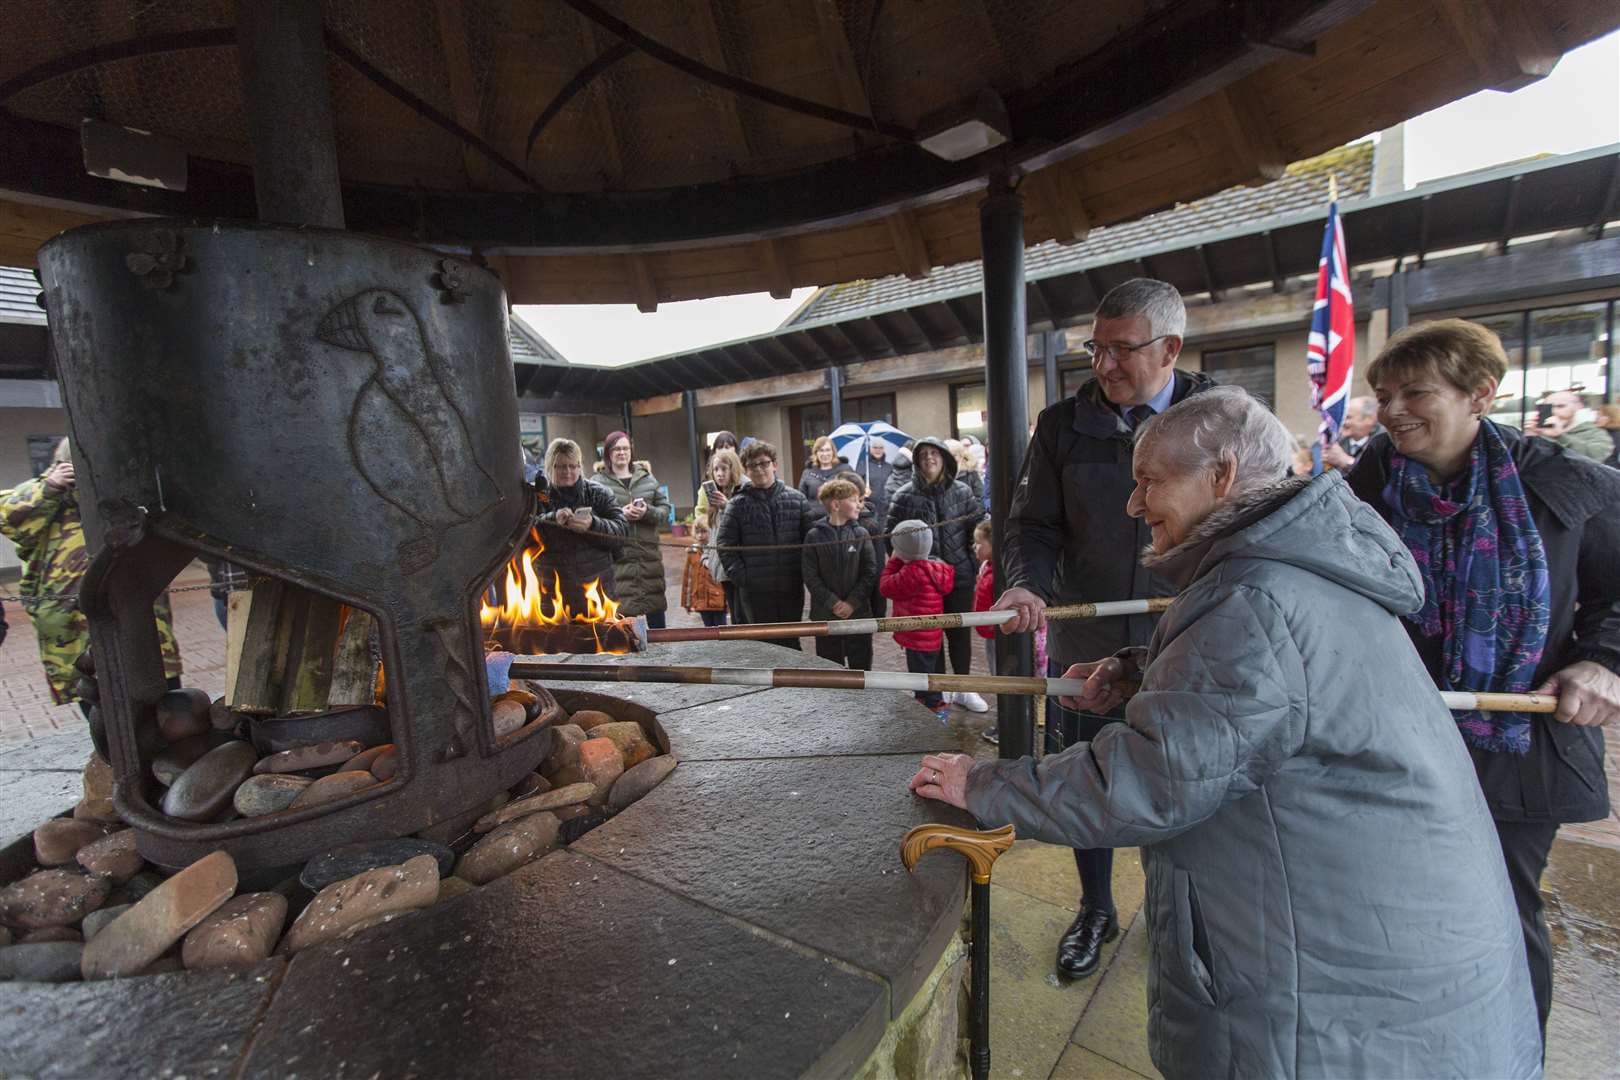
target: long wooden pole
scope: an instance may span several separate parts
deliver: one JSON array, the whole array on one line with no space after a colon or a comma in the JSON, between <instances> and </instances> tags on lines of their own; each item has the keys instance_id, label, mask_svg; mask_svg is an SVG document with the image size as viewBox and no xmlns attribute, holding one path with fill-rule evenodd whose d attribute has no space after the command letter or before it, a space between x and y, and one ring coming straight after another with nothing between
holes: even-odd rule
<instances>
[{"instance_id":1,"label":"long wooden pole","mask_svg":"<svg viewBox=\"0 0 1620 1080\"><path fill-rule=\"evenodd\" d=\"M689 627L642 630L647 644L709 640L752 640L799 637L862 635L919 630L998 626L1012 619L1016 613L1012 611L980 611L927 616L903 616L880 618L727 625L714 627ZM1162 612L1170 606L1172 597L1150 599L1077 604L1049 607L1044 614L1048 620L1087 619L1125 616Z\"/></svg>"},{"instance_id":2,"label":"long wooden pole","mask_svg":"<svg viewBox=\"0 0 1620 1080\"><path fill-rule=\"evenodd\" d=\"M904 691L911 692L966 692L1044 696L1078 696L1084 688L1085 679L1008 676L953 675L815 668L736 668L670 665L553 663L538 657L518 657L511 666L510 677L548 681L631 682ZM1523 694L1441 692L1448 709L1548 713L1556 712L1557 698L1545 695ZM1088 676L1096 665L1079 665Z\"/></svg>"}]
</instances>

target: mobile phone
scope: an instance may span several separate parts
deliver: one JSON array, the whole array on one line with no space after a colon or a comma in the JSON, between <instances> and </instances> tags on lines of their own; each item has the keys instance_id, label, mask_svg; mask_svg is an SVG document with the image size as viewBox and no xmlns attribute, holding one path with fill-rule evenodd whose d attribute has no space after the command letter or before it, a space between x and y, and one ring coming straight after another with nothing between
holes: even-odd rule
<instances>
[{"instance_id":1,"label":"mobile phone","mask_svg":"<svg viewBox=\"0 0 1620 1080\"><path fill-rule=\"evenodd\" d=\"M1536 408L1538 424L1542 425L1546 425L1552 416L1553 412L1553 405L1550 403L1540 403Z\"/></svg>"}]
</instances>

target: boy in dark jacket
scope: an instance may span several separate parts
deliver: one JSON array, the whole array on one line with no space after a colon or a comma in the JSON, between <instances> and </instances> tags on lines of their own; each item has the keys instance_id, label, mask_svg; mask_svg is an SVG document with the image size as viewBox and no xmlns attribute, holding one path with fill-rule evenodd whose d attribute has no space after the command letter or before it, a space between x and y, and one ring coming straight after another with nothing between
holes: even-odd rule
<instances>
[{"instance_id":1,"label":"boy in dark jacket","mask_svg":"<svg viewBox=\"0 0 1620 1080\"><path fill-rule=\"evenodd\" d=\"M720 519L717 540L727 578L733 585L740 610L733 613L735 623L798 621L803 617L804 593L799 546L812 523L810 508L803 494L777 480L778 455L773 445L757 440L741 456L749 484L732 495ZM795 650L802 648L797 638L775 639L774 643ZM744 550L759 546L759 551Z\"/></svg>"},{"instance_id":2,"label":"boy in dark jacket","mask_svg":"<svg viewBox=\"0 0 1620 1080\"><path fill-rule=\"evenodd\" d=\"M949 564L929 557L933 541L933 531L921 520L906 520L897 525L891 538L892 555L885 566L879 583L884 596L894 600L894 616L937 615L944 611L945 600L953 588L956 573ZM894 639L905 649L908 672L940 674L943 631L935 629L897 632ZM949 712L942 694L931 691L917 691L915 698L935 713L942 723L948 722Z\"/></svg>"},{"instance_id":3,"label":"boy in dark jacket","mask_svg":"<svg viewBox=\"0 0 1620 1080\"><path fill-rule=\"evenodd\" d=\"M843 479L833 479L822 484L817 494L828 515L809 529L801 557L802 577L810 596L810 619L815 620L871 618L870 593L878 574L877 561L866 529L856 522L861 509L861 495L855 484ZM854 670L872 670L872 635L844 635L815 637L816 655Z\"/></svg>"}]
</instances>

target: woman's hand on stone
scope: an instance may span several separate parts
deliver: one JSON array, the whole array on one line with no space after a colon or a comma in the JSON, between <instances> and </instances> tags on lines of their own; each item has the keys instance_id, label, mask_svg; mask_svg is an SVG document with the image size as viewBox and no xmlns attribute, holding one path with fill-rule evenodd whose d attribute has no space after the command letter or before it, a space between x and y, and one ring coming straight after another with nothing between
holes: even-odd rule
<instances>
[{"instance_id":1,"label":"woman's hand on stone","mask_svg":"<svg viewBox=\"0 0 1620 1080\"><path fill-rule=\"evenodd\" d=\"M992 604L989 610L996 611L1011 610L1015 612L1015 617L1000 625L1001 633L1010 634L1032 632L1044 626L1046 602L1027 588L1016 587L1007 590Z\"/></svg>"},{"instance_id":2,"label":"woman's hand on stone","mask_svg":"<svg viewBox=\"0 0 1620 1080\"><path fill-rule=\"evenodd\" d=\"M1556 696L1559 702L1554 720L1584 726L1601 726L1611 721L1620 720L1620 676L1594 661L1577 661L1554 674L1533 693Z\"/></svg>"},{"instance_id":3,"label":"woman's hand on stone","mask_svg":"<svg viewBox=\"0 0 1620 1080\"><path fill-rule=\"evenodd\" d=\"M1076 664L1069 667L1063 674L1063 678L1086 678L1081 694L1071 697L1059 697L1060 703L1066 707L1080 711L1105 714L1117 707L1125 698L1124 687L1125 666L1119 658L1110 657L1094 665Z\"/></svg>"},{"instance_id":4,"label":"woman's hand on stone","mask_svg":"<svg viewBox=\"0 0 1620 1080\"><path fill-rule=\"evenodd\" d=\"M965 754L931 754L924 757L918 770L909 783L909 790L920 796L944 802L966 810L965 786L968 774L974 764L973 758Z\"/></svg>"}]
</instances>

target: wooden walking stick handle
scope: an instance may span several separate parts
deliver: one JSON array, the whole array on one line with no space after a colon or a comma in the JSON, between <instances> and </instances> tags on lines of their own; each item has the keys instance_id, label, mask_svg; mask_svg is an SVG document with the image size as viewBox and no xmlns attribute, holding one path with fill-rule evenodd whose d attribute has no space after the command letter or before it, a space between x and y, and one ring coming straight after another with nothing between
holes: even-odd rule
<instances>
[{"instance_id":1,"label":"wooden walking stick handle","mask_svg":"<svg viewBox=\"0 0 1620 1080\"><path fill-rule=\"evenodd\" d=\"M945 848L956 851L969 861L975 885L990 883L993 863L1000 855L1011 847L1016 837L1012 824L995 830L973 830L940 824L925 824L913 828L907 832L901 843L901 861L910 872L923 855L934 849Z\"/></svg>"}]
</instances>

